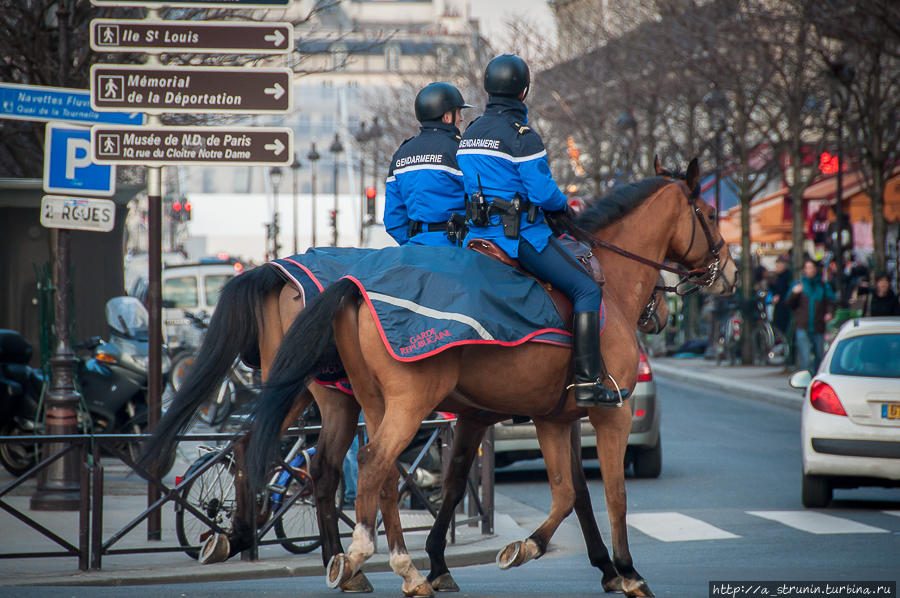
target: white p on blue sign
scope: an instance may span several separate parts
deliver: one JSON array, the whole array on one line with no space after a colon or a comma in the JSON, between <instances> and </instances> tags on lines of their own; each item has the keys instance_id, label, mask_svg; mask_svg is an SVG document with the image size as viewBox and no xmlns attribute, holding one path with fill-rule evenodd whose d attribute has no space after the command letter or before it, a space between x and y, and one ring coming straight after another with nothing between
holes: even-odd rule
<instances>
[{"instance_id":1,"label":"white p on blue sign","mask_svg":"<svg viewBox=\"0 0 900 598\"><path fill-rule=\"evenodd\" d=\"M91 158L90 128L48 121L45 133L43 189L49 193L65 193L92 196L112 196L115 191L115 166L94 164Z\"/></svg>"}]
</instances>

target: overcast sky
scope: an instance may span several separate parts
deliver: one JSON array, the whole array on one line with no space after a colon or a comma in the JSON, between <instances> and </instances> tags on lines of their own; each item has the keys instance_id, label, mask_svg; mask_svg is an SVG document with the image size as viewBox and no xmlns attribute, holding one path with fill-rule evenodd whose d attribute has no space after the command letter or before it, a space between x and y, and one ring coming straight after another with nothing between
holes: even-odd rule
<instances>
[{"instance_id":1,"label":"overcast sky","mask_svg":"<svg viewBox=\"0 0 900 598\"><path fill-rule=\"evenodd\" d=\"M498 36L505 37L505 24L509 19L520 18L546 26L547 35L555 37L555 28L551 11L546 0L469 0L471 14L480 20L482 34L489 39Z\"/></svg>"}]
</instances>

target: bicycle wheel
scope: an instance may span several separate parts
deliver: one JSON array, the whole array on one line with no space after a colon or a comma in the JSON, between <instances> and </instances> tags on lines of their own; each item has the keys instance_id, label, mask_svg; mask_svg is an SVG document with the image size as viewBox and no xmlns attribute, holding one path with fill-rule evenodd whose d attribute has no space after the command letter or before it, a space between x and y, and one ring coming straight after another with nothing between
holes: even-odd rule
<instances>
[{"instance_id":1,"label":"bicycle wheel","mask_svg":"<svg viewBox=\"0 0 900 598\"><path fill-rule=\"evenodd\" d=\"M234 400L234 396L235 388L234 383L229 376L222 383L219 387L215 397L203 405L198 413L198 419L203 423L212 427L219 426L226 420L230 413Z\"/></svg>"},{"instance_id":2,"label":"bicycle wheel","mask_svg":"<svg viewBox=\"0 0 900 598\"><path fill-rule=\"evenodd\" d=\"M753 338L753 360L755 365L764 366L769 364L769 355L773 342L773 335L771 329L765 325L759 325L754 329Z\"/></svg>"},{"instance_id":3,"label":"bicycle wheel","mask_svg":"<svg viewBox=\"0 0 900 598\"><path fill-rule=\"evenodd\" d=\"M182 498L202 512L222 529L228 532L232 530L232 516L235 510L235 476L232 463L227 459L217 463L186 485L181 491ZM214 532L206 524L180 505L176 505L176 535L186 554L192 558L198 558L201 546ZM210 453L197 460L188 470L189 474L219 453Z\"/></svg>"},{"instance_id":4,"label":"bicycle wheel","mask_svg":"<svg viewBox=\"0 0 900 598\"><path fill-rule=\"evenodd\" d=\"M303 554L313 551L321 545L321 538L319 534L314 491L312 480L306 467L293 470L298 474L299 480L292 476L285 491L278 500L278 507L296 496L297 498L284 514L275 521L274 528L276 536L282 540L281 544L288 551L295 554ZM308 538L306 539L288 539L290 538Z\"/></svg>"}]
</instances>

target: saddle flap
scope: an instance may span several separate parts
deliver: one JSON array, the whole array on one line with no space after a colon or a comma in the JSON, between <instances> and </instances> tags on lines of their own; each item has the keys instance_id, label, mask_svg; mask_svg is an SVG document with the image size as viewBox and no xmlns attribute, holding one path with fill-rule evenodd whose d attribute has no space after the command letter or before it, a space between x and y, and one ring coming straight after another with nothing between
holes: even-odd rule
<instances>
[{"instance_id":1,"label":"saddle flap","mask_svg":"<svg viewBox=\"0 0 900 598\"><path fill-rule=\"evenodd\" d=\"M509 266L536 280L549 296L567 329L572 331L573 317L573 303L566 295L548 283L539 279L524 269L516 259L510 257L505 251L490 240L476 238L468 241L466 247Z\"/></svg>"}]
</instances>

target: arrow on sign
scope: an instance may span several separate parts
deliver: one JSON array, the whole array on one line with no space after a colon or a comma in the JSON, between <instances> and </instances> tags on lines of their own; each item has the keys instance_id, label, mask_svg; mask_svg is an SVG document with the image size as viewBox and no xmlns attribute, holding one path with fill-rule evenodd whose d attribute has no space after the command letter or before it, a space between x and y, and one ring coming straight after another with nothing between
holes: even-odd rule
<instances>
[{"instance_id":1,"label":"arrow on sign","mask_svg":"<svg viewBox=\"0 0 900 598\"><path fill-rule=\"evenodd\" d=\"M280 140L276 138L274 143L264 145L264 149L268 150L273 151L275 155L279 155L283 151L285 146L283 144Z\"/></svg>"},{"instance_id":2,"label":"arrow on sign","mask_svg":"<svg viewBox=\"0 0 900 598\"><path fill-rule=\"evenodd\" d=\"M271 95L277 100L283 96L285 92L284 88L278 83L276 82L273 87L264 89L264 93L267 95Z\"/></svg>"},{"instance_id":3,"label":"arrow on sign","mask_svg":"<svg viewBox=\"0 0 900 598\"><path fill-rule=\"evenodd\" d=\"M286 38L281 32L281 31L276 29L273 34L268 35L264 36L264 41L273 41L275 46L280 46Z\"/></svg>"}]
</instances>

